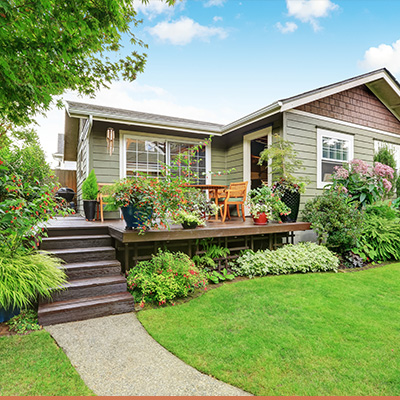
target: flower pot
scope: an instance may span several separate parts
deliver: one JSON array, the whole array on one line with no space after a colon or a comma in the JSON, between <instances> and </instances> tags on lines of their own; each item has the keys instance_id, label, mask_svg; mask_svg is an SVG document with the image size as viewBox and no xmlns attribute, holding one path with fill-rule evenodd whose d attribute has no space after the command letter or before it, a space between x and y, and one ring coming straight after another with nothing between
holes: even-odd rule
<instances>
[{"instance_id":1,"label":"flower pot","mask_svg":"<svg viewBox=\"0 0 400 400\"><path fill-rule=\"evenodd\" d=\"M0 323L5 322L9 320L14 317L14 316L19 315L21 310L18 308L12 308L4 309L1 305L0 307Z\"/></svg>"},{"instance_id":2,"label":"flower pot","mask_svg":"<svg viewBox=\"0 0 400 400\"><path fill-rule=\"evenodd\" d=\"M298 192L293 192L286 190L281 198L282 202L286 205L291 209L291 213L290 214L286 216L282 215L281 218L282 222L296 222L297 220L299 210L300 202L300 193Z\"/></svg>"},{"instance_id":3,"label":"flower pot","mask_svg":"<svg viewBox=\"0 0 400 400\"><path fill-rule=\"evenodd\" d=\"M147 221L151 220L153 213L153 209L143 207L139 207L133 204L131 204L126 207L121 207L122 214L125 221L127 230L134 229L141 227L145 225Z\"/></svg>"},{"instance_id":4,"label":"flower pot","mask_svg":"<svg viewBox=\"0 0 400 400\"><path fill-rule=\"evenodd\" d=\"M266 225L268 223L268 219L266 213L263 212L263 213L258 214L258 218L253 217L253 220L255 225Z\"/></svg>"},{"instance_id":5,"label":"flower pot","mask_svg":"<svg viewBox=\"0 0 400 400\"><path fill-rule=\"evenodd\" d=\"M85 200L83 201L84 205L84 211L86 220L90 221L94 221L96 212L97 200Z\"/></svg>"},{"instance_id":6,"label":"flower pot","mask_svg":"<svg viewBox=\"0 0 400 400\"><path fill-rule=\"evenodd\" d=\"M182 222L182 224L181 224L184 230L185 229L194 229L198 226L197 222L188 222L184 221L186 222Z\"/></svg>"}]
</instances>

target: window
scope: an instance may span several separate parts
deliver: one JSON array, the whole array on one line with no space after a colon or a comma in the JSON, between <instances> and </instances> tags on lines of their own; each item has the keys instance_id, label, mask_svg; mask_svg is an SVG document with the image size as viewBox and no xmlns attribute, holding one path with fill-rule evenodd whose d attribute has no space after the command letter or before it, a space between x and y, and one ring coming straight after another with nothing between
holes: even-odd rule
<instances>
[{"instance_id":1,"label":"window","mask_svg":"<svg viewBox=\"0 0 400 400\"><path fill-rule=\"evenodd\" d=\"M171 165L171 161L173 160L181 153L196 145L193 143L188 143L169 140L162 140L150 138L141 138L127 137L125 140L125 176L131 176L138 172L141 172L151 176L158 177L162 176L162 167L165 165ZM203 148L197 152L192 161L191 170L199 178L196 183L202 184L206 184L206 150ZM184 172L179 167L179 175Z\"/></svg>"},{"instance_id":2,"label":"window","mask_svg":"<svg viewBox=\"0 0 400 400\"><path fill-rule=\"evenodd\" d=\"M331 181L335 166L340 166L345 162L347 162L353 159L353 136L323 129L317 129L317 155L318 159L317 172L317 187L322 188Z\"/></svg>"},{"instance_id":3,"label":"window","mask_svg":"<svg viewBox=\"0 0 400 400\"><path fill-rule=\"evenodd\" d=\"M381 147L386 147L393 152L394 157L396 164L396 170L399 171L400 165L400 145L377 140L374 140L374 153L377 153Z\"/></svg>"}]
</instances>

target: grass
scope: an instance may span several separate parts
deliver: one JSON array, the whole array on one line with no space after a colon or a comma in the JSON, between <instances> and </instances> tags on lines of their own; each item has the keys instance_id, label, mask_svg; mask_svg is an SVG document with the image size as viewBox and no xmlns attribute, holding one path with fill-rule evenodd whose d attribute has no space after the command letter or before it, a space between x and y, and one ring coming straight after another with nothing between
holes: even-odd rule
<instances>
[{"instance_id":1,"label":"grass","mask_svg":"<svg viewBox=\"0 0 400 400\"><path fill-rule=\"evenodd\" d=\"M41 331L22 336L18 335L5 337L0 337L0 396L74 396L93 395L92 391L88 389L62 350L56 344L49 334L45 331Z\"/></svg>"},{"instance_id":2,"label":"grass","mask_svg":"<svg viewBox=\"0 0 400 400\"><path fill-rule=\"evenodd\" d=\"M138 317L148 331L158 342L187 363L204 372L256 395L353 395L395 396L400 393L400 270L400 264L393 264L357 273L291 275L266 277L225 285L185 304L140 312Z\"/></svg>"}]
</instances>

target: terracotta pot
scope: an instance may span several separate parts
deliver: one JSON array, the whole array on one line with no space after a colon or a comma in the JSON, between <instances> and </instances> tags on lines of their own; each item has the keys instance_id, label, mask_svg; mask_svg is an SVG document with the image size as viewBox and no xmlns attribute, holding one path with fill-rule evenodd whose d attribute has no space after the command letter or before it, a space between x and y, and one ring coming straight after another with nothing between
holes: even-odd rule
<instances>
[{"instance_id":1,"label":"terracotta pot","mask_svg":"<svg viewBox=\"0 0 400 400\"><path fill-rule=\"evenodd\" d=\"M258 218L253 217L254 224L257 225L266 225L268 223L268 219L266 214L263 212L258 215Z\"/></svg>"}]
</instances>

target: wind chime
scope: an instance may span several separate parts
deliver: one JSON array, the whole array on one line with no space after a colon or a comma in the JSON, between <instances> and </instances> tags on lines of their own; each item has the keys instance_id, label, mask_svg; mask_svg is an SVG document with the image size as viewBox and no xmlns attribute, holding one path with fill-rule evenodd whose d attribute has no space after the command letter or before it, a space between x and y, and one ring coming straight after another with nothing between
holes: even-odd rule
<instances>
[{"instance_id":1,"label":"wind chime","mask_svg":"<svg viewBox=\"0 0 400 400\"><path fill-rule=\"evenodd\" d=\"M107 151L110 156L111 156L114 150L114 146L115 132L113 128L108 128L107 131L107 137L106 135L107 141Z\"/></svg>"}]
</instances>

